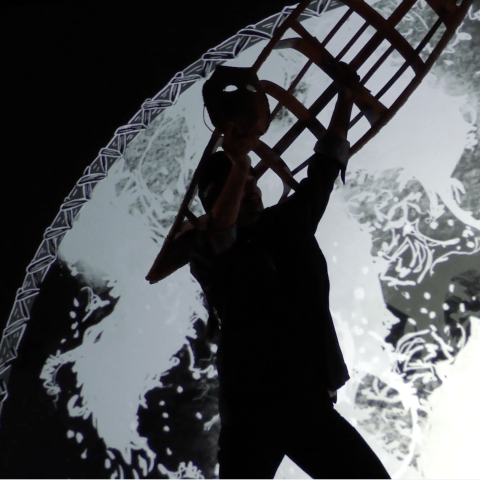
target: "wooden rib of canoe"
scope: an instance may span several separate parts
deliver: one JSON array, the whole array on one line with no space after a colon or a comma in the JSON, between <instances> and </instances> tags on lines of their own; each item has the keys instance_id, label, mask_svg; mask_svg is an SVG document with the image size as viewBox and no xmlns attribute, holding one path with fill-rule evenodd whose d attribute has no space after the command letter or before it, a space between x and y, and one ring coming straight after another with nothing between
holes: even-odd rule
<instances>
[{"instance_id":1,"label":"wooden rib of canoe","mask_svg":"<svg viewBox=\"0 0 480 480\"><path fill-rule=\"evenodd\" d=\"M258 179L270 168L280 177L284 185L284 190L280 201L286 198L291 189L295 190L298 184L293 176L308 166L308 160L291 171L281 156L306 128L319 140L326 130L317 118L320 113L338 92L334 83L345 80L341 63L342 59L369 26L376 31L348 64L351 69L358 71L386 39L390 46L361 78L351 85L358 93L356 102L360 111L350 124L350 129L364 116L369 123L369 128L363 136L350 147L350 156L354 154L380 131L397 112L421 82L446 46L467 13L473 0L425 0L438 17L419 45L414 48L395 27L413 8L417 0L402 0L387 19L362 0L342 0L348 10L321 42L310 34L298 20L302 13L312 4L312 0L303 0L276 30L252 67L257 72L274 49L294 49L304 55L306 62L287 90L268 80L260 80L266 93L278 102L271 115L272 120L283 106L295 116L296 121L279 141L273 147L261 142L255 152L261 160L254 168ZM151 283L157 283L189 262L189 254L196 230L206 228L206 215L196 217L189 207L196 194L199 168L203 161L221 146L222 137L220 132L214 131L203 154L168 235L146 278ZM293 96L294 89L314 63L333 80L308 109ZM366 83L395 50L404 60L395 73L374 96L365 86ZM335 58L328 50L328 44L354 12L365 22ZM382 104L382 98L409 67L414 73L414 77L389 107ZM424 49L441 27L445 30L439 40L426 59ZM283 39L288 30L290 38ZM291 38L292 30L297 35Z\"/></svg>"}]
</instances>

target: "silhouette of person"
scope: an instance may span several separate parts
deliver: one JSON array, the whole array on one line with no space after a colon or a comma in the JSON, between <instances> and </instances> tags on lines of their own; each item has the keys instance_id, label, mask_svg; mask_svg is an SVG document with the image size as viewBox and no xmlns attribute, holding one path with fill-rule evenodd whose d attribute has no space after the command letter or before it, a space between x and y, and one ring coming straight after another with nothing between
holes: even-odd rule
<instances>
[{"instance_id":1,"label":"silhouette of person","mask_svg":"<svg viewBox=\"0 0 480 480\"><path fill-rule=\"evenodd\" d=\"M205 292L211 312L208 324L209 332L219 328L217 362L220 385L220 408L221 428L219 447L220 478L273 478L283 456L287 455L313 478L390 478L381 462L360 435L334 408L336 392L349 378L329 311L329 282L326 262L314 236L339 172L344 170L348 152L347 131L355 93L346 83L338 86L338 99L328 130L316 146L308 167L308 176L300 182L298 189L282 203L265 209L248 154L268 128L270 113L266 96L256 75L249 69L218 66L211 78L205 83L203 95L212 123L224 134L223 151L215 153L204 163L200 174L199 195L208 215L207 230L198 234L196 249L191 259L191 271ZM345 76L354 75L345 68Z\"/></svg>"}]
</instances>

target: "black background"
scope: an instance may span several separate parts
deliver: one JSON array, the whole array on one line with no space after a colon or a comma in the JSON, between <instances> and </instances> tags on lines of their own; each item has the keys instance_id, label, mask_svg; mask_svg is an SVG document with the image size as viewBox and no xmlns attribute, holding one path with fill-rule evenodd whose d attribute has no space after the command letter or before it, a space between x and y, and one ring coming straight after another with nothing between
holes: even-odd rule
<instances>
[{"instance_id":1,"label":"black background","mask_svg":"<svg viewBox=\"0 0 480 480\"><path fill-rule=\"evenodd\" d=\"M185 69L209 49L215 47L241 29L281 10L288 0L203 1L155 1L132 0L129 4L103 0L85 1L65 1L53 2L18 1L7 7L0 7L0 62L2 125L0 137L2 214L0 329L4 327L14 302L16 290L21 287L26 270L42 240L43 232L53 221L65 199L85 170L112 138L117 128L128 123L146 99L154 97L177 72ZM21 395L29 413L16 428L21 435L7 440L12 443L23 441L22 434L29 429L31 446L42 442L44 448L38 450L44 458L55 459L58 469L48 464L31 466L37 478L66 477L87 477L94 472L103 472L104 447L92 448L83 471L77 451L58 432L65 434L59 414L55 419L51 399L40 402L39 388L26 380L26 371L36 358L44 358L50 346L39 343L38 348L29 351L13 363L13 376L18 384L23 383ZM65 290L63 298L48 276L35 309L48 313L50 299L55 299L59 311L68 311L69 280L65 274L62 284ZM29 326L29 337L50 338L46 323ZM14 467L18 473L18 467L32 461L32 454L24 452ZM93 429L84 433L89 444L98 439ZM15 453L26 449L23 445L10 447ZM62 274L56 264L52 269L58 279ZM14 405L21 417L22 401ZM38 401L36 412L31 408Z\"/></svg>"},{"instance_id":2,"label":"black background","mask_svg":"<svg viewBox=\"0 0 480 480\"><path fill-rule=\"evenodd\" d=\"M21 287L27 267L33 258L46 228L52 223L62 204L87 166L93 162L101 148L107 146L117 128L126 124L140 108L145 99L154 97L176 73L185 69L203 54L243 28L279 11L288 3L284 0L200 1L149 1L136 0L126 3L102 0L95 1L15 2L0 11L0 33L2 100L1 156L2 248L0 326L3 330L14 302L16 290Z\"/></svg>"},{"instance_id":3,"label":"black background","mask_svg":"<svg viewBox=\"0 0 480 480\"><path fill-rule=\"evenodd\" d=\"M128 123L147 98L151 98L164 88L174 75L199 59L208 49L213 48L245 27L280 11L286 0L252 1L133 1L127 4L111 1L16 2L0 11L0 38L2 93L1 165L2 223L0 329L5 326L14 303L16 291L22 286L26 270L42 240L44 231L50 226L67 196L101 149L107 146L118 128ZM50 314L49 302L55 301L59 313L70 307L73 289L72 279L55 263L42 286L42 295L34 304L35 315L25 337L17 360L13 362L13 373L9 383L10 395L2 414L1 436L4 441L0 477L33 478L97 478L107 474L104 466L105 448L87 421L67 427L82 431L89 449L89 462L80 461L80 447L66 440L63 409L64 399L60 398L58 409L41 388L36 368L53 348L50 344L60 333L56 321ZM57 379L68 397L77 391L73 377L63 370Z\"/></svg>"}]
</instances>

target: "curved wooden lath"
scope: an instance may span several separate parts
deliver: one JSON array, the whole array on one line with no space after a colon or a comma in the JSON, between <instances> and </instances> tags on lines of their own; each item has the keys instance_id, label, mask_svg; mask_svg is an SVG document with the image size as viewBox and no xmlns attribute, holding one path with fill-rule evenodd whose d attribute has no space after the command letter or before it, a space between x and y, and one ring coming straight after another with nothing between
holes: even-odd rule
<instances>
[{"instance_id":1,"label":"curved wooden lath","mask_svg":"<svg viewBox=\"0 0 480 480\"><path fill-rule=\"evenodd\" d=\"M262 159L254 168L258 179L270 168L280 177L284 185L284 190L280 200L285 199L291 189L295 190L297 183L294 176L309 165L307 160L292 171L282 159L282 155L306 128L319 140L326 130L317 117L337 93L336 82L345 82L339 63L356 44L368 27L376 31L349 63L350 68L357 72L386 40L389 45L386 50L362 77L350 86L358 92L356 103L360 111L350 123L350 129L364 116L371 126L366 133L351 146L350 156L356 153L386 125L418 86L455 33L473 0L425 0L438 17L419 45L413 47L395 27L413 8L417 0L402 0L387 19L362 0L343 0L348 10L321 42L310 34L298 20L314 2L303 0L275 31L271 39L259 55L252 68L257 72L273 50L291 48L305 56L305 64L287 89L265 79L262 84L267 94L278 102L272 113L272 120L283 107L287 108L297 120L275 145L269 146L262 142L254 152ZM196 194L199 169L205 159L221 147L221 133L215 130L205 150L170 231L160 252L146 278L152 283L156 283L187 263L195 229L206 229L206 216L196 217L189 207ZM314 64L331 78L332 82L308 108L300 103L293 95L295 88ZM395 51L403 59L403 63L394 74L375 95L364 86ZM353 14L360 16L365 22L335 57L327 49L331 41ZM414 72L413 78L389 108L381 100L408 69ZM445 31L427 59L423 61L424 49L443 24ZM283 38L287 31L297 34L294 38Z\"/></svg>"}]
</instances>

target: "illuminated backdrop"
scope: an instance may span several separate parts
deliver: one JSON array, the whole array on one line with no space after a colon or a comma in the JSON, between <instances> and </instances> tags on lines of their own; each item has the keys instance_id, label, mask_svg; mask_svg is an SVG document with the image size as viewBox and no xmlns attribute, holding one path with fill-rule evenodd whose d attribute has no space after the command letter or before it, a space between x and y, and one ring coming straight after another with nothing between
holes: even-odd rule
<instances>
[{"instance_id":1,"label":"illuminated backdrop","mask_svg":"<svg viewBox=\"0 0 480 480\"><path fill-rule=\"evenodd\" d=\"M37 365L38 377L30 379L39 415L60 415L65 427L60 449L77 464L101 477L215 476L217 469L215 454L218 433L217 382L212 350L202 341L206 316L201 291L186 267L153 287L143 280L164 239L210 134L203 120L202 79L187 82L180 77L142 107L141 115L147 129L124 126L79 181L49 229L23 284L26 293L39 286L40 294L19 299L6 330L0 352L2 366L13 354L14 335L24 335L21 354L11 368L0 367L0 374L11 387L10 401L15 401L16 370L27 364ZM480 361L480 255L479 170L477 120L480 62L478 57L480 6L473 7L454 38L422 85L384 130L351 159L344 187L338 182L316 235L329 265L332 315L352 378L340 392L337 408L363 434L395 478L476 478L480 473L476 464L474 437L464 433L480 427L477 404L480 400L476 366ZM238 46L245 37L237 36L206 55L200 62L229 57L228 65L251 66L266 41ZM258 74L286 87L303 63L296 52L274 52ZM414 15L406 17L397 29L413 43L431 19L429 7L419 0ZM308 106L327 81L314 69L297 88L296 97ZM318 39L343 14L341 6L302 23ZM316 139L306 132L283 157L293 167L310 156ZM281 195L281 183L273 174L265 174L260 183L266 205L274 204ZM266 141L282 136L293 120L286 111L270 127ZM393 56L367 87L372 89L392 72L398 59ZM359 26L353 15L334 48L340 48ZM286 462L276 475L290 477L302 473ZM380 0L374 7L385 14L394 7L394 1ZM49 342L35 342L47 328ZM198 201L193 210L202 214Z\"/></svg>"}]
</instances>

